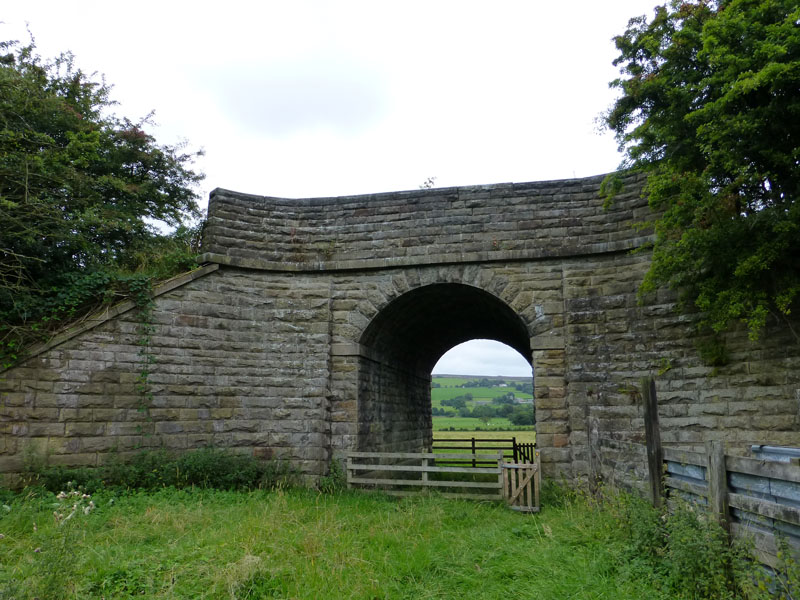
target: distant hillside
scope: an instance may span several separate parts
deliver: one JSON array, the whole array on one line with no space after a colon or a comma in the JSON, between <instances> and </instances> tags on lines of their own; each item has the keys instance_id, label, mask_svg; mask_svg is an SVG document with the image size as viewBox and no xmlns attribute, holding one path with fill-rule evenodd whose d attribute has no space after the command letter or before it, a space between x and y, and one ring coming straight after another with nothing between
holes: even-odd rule
<instances>
[{"instance_id":1,"label":"distant hillside","mask_svg":"<svg viewBox=\"0 0 800 600\"><path fill-rule=\"evenodd\" d=\"M535 416L533 394L533 381L530 377L441 375L433 375L431 383L431 406L434 430L454 430L475 431L479 424L486 428L501 430L518 427L531 428L535 423Z\"/></svg>"},{"instance_id":2,"label":"distant hillside","mask_svg":"<svg viewBox=\"0 0 800 600\"><path fill-rule=\"evenodd\" d=\"M437 378L458 379L470 380L479 379L511 381L517 381L528 382L532 380L532 376L502 376L476 375L468 374L470 375L458 374L443 374L435 373L430 376L435 379Z\"/></svg>"}]
</instances>

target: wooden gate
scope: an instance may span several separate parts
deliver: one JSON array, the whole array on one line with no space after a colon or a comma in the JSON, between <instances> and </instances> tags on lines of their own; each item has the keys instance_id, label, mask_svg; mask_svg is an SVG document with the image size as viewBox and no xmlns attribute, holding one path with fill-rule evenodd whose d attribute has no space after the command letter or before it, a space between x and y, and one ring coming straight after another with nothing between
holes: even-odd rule
<instances>
[{"instance_id":1,"label":"wooden gate","mask_svg":"<svg viewBox=\"0 0 800 600\"><path fill-rule=\"evenodd\" d=\"M536 454L536 462L529 464L507 463L502 464L503 478L503 495L510 509L526 512L538 512L540 508L540 477L538 452Z\"/></svg>"}]
</instances>

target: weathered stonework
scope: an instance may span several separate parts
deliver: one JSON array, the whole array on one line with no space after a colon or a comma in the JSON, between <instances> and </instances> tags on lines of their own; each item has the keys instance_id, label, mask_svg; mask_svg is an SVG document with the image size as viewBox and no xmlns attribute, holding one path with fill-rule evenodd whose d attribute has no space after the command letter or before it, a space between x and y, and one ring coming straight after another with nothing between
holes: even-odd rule
<instances>
[{"instance_id":1,"label":"weathered stonework","mask_svg":"<svg viewBox=\"0 0 800 600\"><path fill-rule=\"evenodd\" d=\"M702 365L695 351L691 318L675 314L672 296L659 293L640 306L635 293L650 260L646 252L630 254L651 238L630 225L650 217L639 179L631 177L613 207L604 211L598 191L602 176L587 179L412 191L365 196L297 200L257 197L219 190L212 194L201 269L160 287L154 303L150 400L144 412L136 384L141 365L133 305L122 305L37 350L27 361L0 374L0 473L20 471L26 447L48 452L51 464L98 464L112 455L151 446L185 449L211 444L290 459L310 480L324 473L332 456L350 449L421 449L431 441L430 370L441 355L455 344L474 338L493 338L508 344L528 358L534 369L538 439L545 474L579 477L588 471L587 424L591 418L604 433L622 440L642 440L642 411L635 390L639 377L657 374L663 442L696 447L708 439L727 439L730 452L744 453L750 443L800 445L800 348L787 330L773 326L760 344L749 343L743 333L730 334L733 363L717 370Z\"/></svg>"}]
</instances>

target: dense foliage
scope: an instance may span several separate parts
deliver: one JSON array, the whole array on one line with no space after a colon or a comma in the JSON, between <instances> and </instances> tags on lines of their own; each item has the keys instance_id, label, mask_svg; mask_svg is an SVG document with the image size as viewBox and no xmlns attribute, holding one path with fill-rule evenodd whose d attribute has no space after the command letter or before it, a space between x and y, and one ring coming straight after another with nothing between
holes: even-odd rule
<instances>
[{"instance_id":1,"label":"dense foliage","mask_svg":"<svg viewBox=\"0 0 800 600\"><path fill-rule=\"evenodd\" d=\"M702 324L720 333L736 320L747 323L752 337L757 337L771 316L787 317L800 299L800 91L800 6L794 0L672 0L668 5L657 7L653 19L632 18L625 33L615 38L622 77L611 83L622 94L604 117L626 155L625 167L643 169L650 173L646 190L650 204L658 213L653 262L642 286L643 293L667 285L679 291L686 306L699 308L705 316Z\"/></svg>"},{"instance_id":2,"label":"dense foliage","mask_svg":"<svg viewBox=\"0 0 800 600\"><path fill-rule=\"evenodd\" d=\"M55 326L96 302L126 291L134 273L163 277L185 268L191 261L191 246L197 232L186 226L191 218L199 216L194 186L202 177L190 168L195 156L179 147L159 145L143 128L150 124L148 117L137 123L111 114L110 86L76 68L70 53L47 62L37 55L33 43L23 46L15 42L0 42L0 291L0 365L13 359L19 345L31 340L33 333ZM178 228L171 236L160 233L154 222Z\"/></svg>"}]
</instances>

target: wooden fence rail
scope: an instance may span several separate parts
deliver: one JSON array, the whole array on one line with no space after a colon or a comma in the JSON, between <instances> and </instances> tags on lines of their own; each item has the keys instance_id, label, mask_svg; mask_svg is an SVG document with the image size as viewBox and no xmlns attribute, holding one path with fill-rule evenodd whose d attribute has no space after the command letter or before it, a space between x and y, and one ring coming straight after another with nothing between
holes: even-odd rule
<instances>
[{"instance_id":1,"label":"wooden fence rail","mask_svg":"<svg viewBox=\"0 0 800 600\"><path fill-rule=\"evenodd\" d=\"M502 451L492 454L348 452L346 466L348 488L380 489L386 493L399 496L417 495L431 489L439 489L442 496L482 500L506 500L510 506L516 510L535 512L539 510L539 463L537 455L533 464L504 463L504 455ZM438 462L450 463L454 459L479 463L491 462L491 467L455 466Z\"/></svg>"},{"instance_id":2,"label":"wooden fence rail","mask_svg":"<svg viewBox=\"0 0 800 600\"><path fill-rule=\"evenodd\" d=\"M506 438L479 438L471 437L465 438L433 439L431 452L439 452L443 450L454 450L472 454L483 453L490 451L502 451L504 458L518 463L518 445L516 441L516 437ZM473 468L481 463L487 461L477 461L472 463ZM453 465L459 461L453 460Z\"/></svg>"},{"instance_id":3,"label":"wooden fence rail","mask_svg":"<svg viewBox=\"0 0 800 600\"><path fill-rule=\"evenodd\" d=\"M465 438L433 439L432 452L444 450L459 450L474 454L487 451L503 451L505 459L517 463L534 463L536 455L535 443L518 443L516 437L506 438L480 438L470 437ZM477 463L472 465L477 466Z\"/></svg>"},{"instance_id":4,"label":"wooden fence rail","mask_svg":"<svg viewBox=\"0 0 800 600\"><path fill-rule=\"evenodd\" d=\"M452 490L441 494L448 497L502 500L502 471L503 453L499 452L492 454L408 453L363 452L352 452L347 454L347 477L348 487L377 487L392 495L404 496L417 494L425 489L446 488ZM450 461L454 459L468 461L492 461L493 467L451 466L436 466L436 460ZM468 476L485 475L484 481L466 480Z\"/></svg>"}]
</instances>

